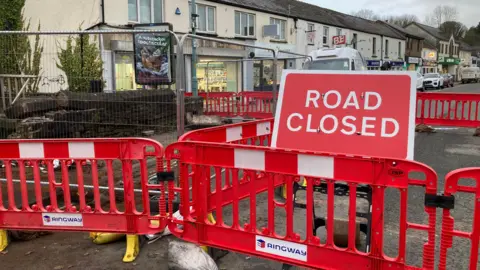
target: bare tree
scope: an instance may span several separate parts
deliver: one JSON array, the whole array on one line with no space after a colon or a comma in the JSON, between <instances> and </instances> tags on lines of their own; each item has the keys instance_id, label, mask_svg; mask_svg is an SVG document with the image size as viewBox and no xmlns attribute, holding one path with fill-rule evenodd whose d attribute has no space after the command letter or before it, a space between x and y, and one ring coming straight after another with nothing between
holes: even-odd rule
<instances>
[{"instance_id":1,"label":"bare tree","mask_svg":"<svg viewBox=\"0 0 480 270\"><path fill-rule=\"evenodd\" d=\"M440 31L441 31L449 36L453 35L455 39L463 39L468 29L466 26L459 22L451 21L447 21L443 23L442 23L440 27L439 26Z\"/></svg>"},{"instance_id":2,"label":"bare tree","mask_svg":"<svg viewBox=\"0 0 480 270\"><path fill-rule=\"evenodd\" d=\"M354 12L351 13L351 15L365 19L374 21L380 19L380 16L379 16L373 11L369 9L361 9L361 10Z\"/></svg>"},{"instance_id":3,"label":"bare tree","mask_svg":"<svg viewBox=\"0 0 480 270\"><path fill-rule=\"evenodd\" d=\"M394 16L387 16L383 18L384 21L388 21L390 23L398 25L402 27L404 27L411 23L412 22L417 22L419 21L417 16L412 14L402 14L404 15Z\"/></svg>"},{"instance_id":4,"label":"bare tree","mask_svg":"<svg viewBox=\"0 0 480 270\"><path fill-rule=\"evenodd\" d=\"M441 26L443 22L452 21L456 21L459 15L459 13L456 7L455 6L439 5L434 8L431 14L427 15L425 22L426 24L437 28Z\"/></svg>"}]
</instances>

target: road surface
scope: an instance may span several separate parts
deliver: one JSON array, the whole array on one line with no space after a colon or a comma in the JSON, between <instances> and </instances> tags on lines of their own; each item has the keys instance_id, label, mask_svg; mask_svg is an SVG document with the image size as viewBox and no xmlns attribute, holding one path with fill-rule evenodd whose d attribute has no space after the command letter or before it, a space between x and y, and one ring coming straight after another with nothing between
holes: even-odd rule
<instances>
[{"instance_id":1,"label":"road surface","mask_svg":"<svg viewBox=\"0 0 480 270\"><path fill-rule=\"evenodd\" d=\"M439 90L430 90L426 92L446 92L465 93L475 93L480 94L480 83L474 83L464 84L458 83L452 88L446 88Z\"/></svg>"}]
</instances>

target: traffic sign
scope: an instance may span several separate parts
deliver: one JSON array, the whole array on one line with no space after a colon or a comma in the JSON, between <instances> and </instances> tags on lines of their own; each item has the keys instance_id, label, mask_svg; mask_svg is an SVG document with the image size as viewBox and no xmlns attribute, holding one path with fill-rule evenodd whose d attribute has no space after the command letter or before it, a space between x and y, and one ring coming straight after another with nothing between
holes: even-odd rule
<instances>
[{"instance_id":1,"label":"traffic sign","mask_svg":"<svg viewBox=\"0 0 480 270\"><path fill-rule=\"evenodd\" d=\"M416 72L343 71L313 71L285 70L282 77L272 141L272 147L321 152L328 152L359 156L395 158L412 160L414 151L414 137L416 98Z\"/></svg>"}]
</instances>

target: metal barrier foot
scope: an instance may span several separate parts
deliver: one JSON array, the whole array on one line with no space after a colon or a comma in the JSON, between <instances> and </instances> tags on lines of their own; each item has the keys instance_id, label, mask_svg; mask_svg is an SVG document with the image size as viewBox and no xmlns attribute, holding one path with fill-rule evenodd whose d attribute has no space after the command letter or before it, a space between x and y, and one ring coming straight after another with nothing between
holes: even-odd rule
<instances>
[{"instance_id":1,"label":"metal barrier foot","mask_svg":"<svg viewBox=\"0 0 480 270\"><path fill-rule=\"evenodd\" d=\"M135 235L127 235L126 238L127 245L126 246L126 251L122 262L126 262L126 263L135 261L139 253L140 249L140 243L139 236Z\"/></svg>"},{"instance_id":2,"label":"metal barrier foot","mask_svg":"<svg viewBox=\"0 0 480 270\"><path fill-rule=\"evenodd\" d=\"M7 248L8 244L8 232L5 230L0 230L0 252L2 252Z\"/></svg>"}]
</instances>

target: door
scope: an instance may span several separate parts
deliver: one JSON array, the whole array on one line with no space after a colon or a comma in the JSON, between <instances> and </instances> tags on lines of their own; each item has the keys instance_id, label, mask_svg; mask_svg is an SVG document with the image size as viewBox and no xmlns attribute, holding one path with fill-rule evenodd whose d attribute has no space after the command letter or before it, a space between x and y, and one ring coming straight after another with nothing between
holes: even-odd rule
<instances>
[{"instance_id":1,"label":"door","mask_svg":"<svg viewBox=\"0 0 480 270\"><path fill-rule=\"evenodd\" d=\"M135 83L135 73L133 57L133 53L115 53L115 91L129 90L137 89L137 85Z\"/></svg>"}]
</instances>

